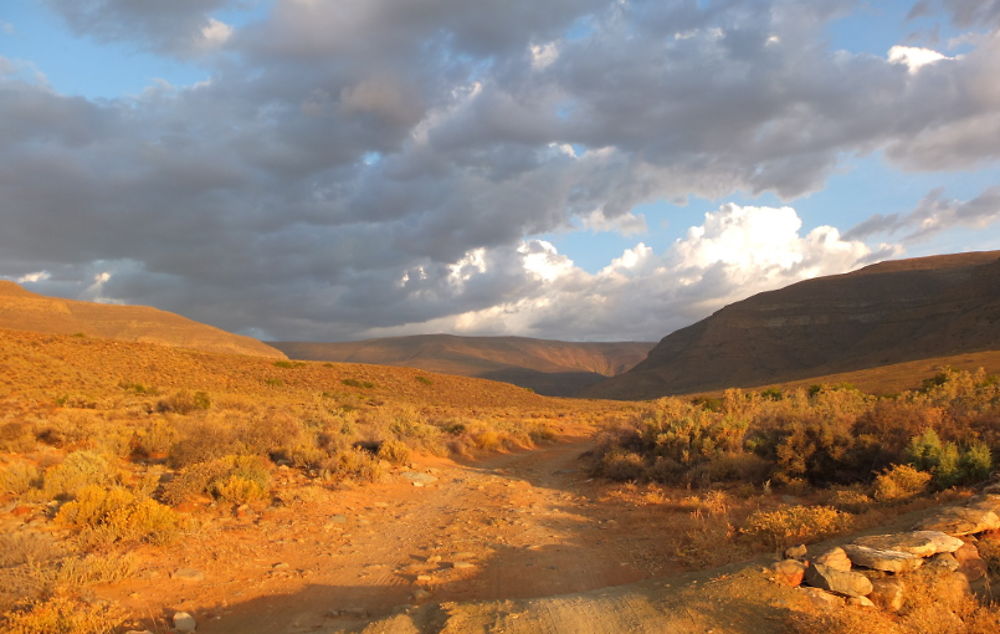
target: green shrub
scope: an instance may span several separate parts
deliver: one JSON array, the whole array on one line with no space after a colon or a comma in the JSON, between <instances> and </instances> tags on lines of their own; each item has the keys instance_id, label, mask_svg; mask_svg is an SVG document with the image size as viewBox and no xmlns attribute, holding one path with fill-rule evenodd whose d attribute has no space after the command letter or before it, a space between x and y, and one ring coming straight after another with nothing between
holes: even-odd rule
<instances>
[{"instance_id":1,"label":"green shrub","mask_svg":"<svg viewBox=\"0 0 1000 634\"><path fill-rule=\"evenodd\" d=\"M432 385L433 381L428 377L421 375L416 375L415 380L425 385Z\"/></svg>"},{"instance_id":2,"label":"green shrub","mask_svg":"<svg viewBox=\"0 0 1000 634\"><path fill-rule=\"evenodd\" d=\"M988 479L992 472L993 466L992 453L989 447L985 443L979 442L973 442L963 453L959 463L959 467L962 474L962 480L967 483L977 483Z\"/></svg>"},{"instance_id":3,"label":"green shrub","mask_svg":"<svg viewBox=\"0 0 1000 634\"><path fill-rule=\"evenodd\" d=\"M300 361L280 360L274 362L273 366L285 369L293 369L305 367L307 364Z\"/></svg>"},{"instance_id":4,"label":"green shrub","mask_svg":"<svg viewBox=\"0 0 1000 634\"><path fill-rule=\"evenodd\" d=\"M363 381L351 378L341 379L342 384L347 386L361 388L370 389L374 387L373 383L369 381Z\"/></svg>"}]
</instances>

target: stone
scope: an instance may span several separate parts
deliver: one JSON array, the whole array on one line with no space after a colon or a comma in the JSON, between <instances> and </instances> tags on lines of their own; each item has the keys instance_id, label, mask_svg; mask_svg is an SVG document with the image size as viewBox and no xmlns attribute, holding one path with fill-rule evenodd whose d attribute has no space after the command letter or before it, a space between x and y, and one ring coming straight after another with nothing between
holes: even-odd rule
<instances>
[{"instance_id":1,"label":"stone","mask_svg":"<svg viewBox=\"0 0 1000 634\"><path fill-rule=\"evenodd\" d=\"M202 571L191 568L179 568L170 575L172 579L180 580L186 582L200 582L204 580L204 575Z\"/></svg>"},{"instance_id":2,"label":"stone","mask_svg":"<svg viewBox=\"0 0 1000 634\"><path fill-rule=\"evenodd\" d=\"M1000 528L1000 518L995 511L966 507L947 507L927 518L917 525L917 529L943 532L953 536L964 536Z\"/></svg>"},{"instance_id":3,"label":"stone","mask_svg":"<svg viewBox=\"0 0 1000 634\"><path fill-rule=\"evenodd\" d=\"M907 553L920 557L928 557L941 553L950 553L959 549L965 543L959 539L938 531L913 531L912 532L884 535L879 535L856 538L853 543L859 545L882 550L889 550Z\"/></svg>"},{"instance_id":4,"label":"stone","mask_svg":"<svg viewBox=\"0 0 1000 634\"><path fill-rule=\"evenodd\" d=\"M969 543L964 545L953 553L957 564L956 569L966 576L970 582L979 580L986 576L988 569L986 562L980 557L979 550L974 544Z\"/></svg>"},{"instance_id":5,"label":"stone","mask_svg":"<svg viewBox=\"0 0 1000 634\"><path fill-rule=\"evenodd\" d=\"M182 633L195 632L197 628L197 624L193 616L186 612L177 612L172 616L173 628L177 631Z\"/></svg>"},{"instance_id":6,"label":"stone","mask_svg":"<svg viewBox=\"0 0 1000 634\"><path fill-rule=\"evenodd\" d=\"M334 514L329 519L329 524L347 524L347 516L343 514Z\"/></svg>"},{"instance_id":7,"label":"stone","mask_svg":"<svg viewBox=\"0 0 1000 634\"><path fill-rule=\"evenodd\" d=\"M272 570L277 570L288 569L291 565L285 562L280 562L272 565Z\"/></svg>"},{"instance_id":8,"label":"stone","mask_svg":"<svg viewBox=\"0 0 1000 634\"><path fill-rule=\"evenodd\" d=\"M852 567L852 562L843 549L839 547L828 550L816 557L813 563L817 563L839 571L850 571Z\"/></svg>"},{"instance_id":9,"label":"stone","mask_svg":"<svg viewBox=\"0 0 1000 634\"><path fill-rule=\"evenodd\" d=\"M991 511L1000 515L1000 494L990 493L987 493L975 496L968 501L965 506L971 508L981 510Z\"/></svg>"},{"instance_id":10,"label":"stone","mask_svg":"<svg viewBox=\"0 0 1000 634\"><path fill-rule=\"evenodd\" d=\"M891 550L885 550L853 544L842 547L851 561L856 566L889 572L898 573L914 570L923 564L923 558L909 553Z\"/></svg>"},{"instance_id":11,"label":"stone","mask_svg":"<svg viewBox=\"0 0 1000 634\"><path fill-rule=\"evenodd\" d=\"M872 608L876 607L874 603L867 597L852 597L847 597L847 604L853 606L859 607Z\"/></svg>"},{"instance_id":12,"label":"stone","mask_svg":"<svg viewBox=\"0 0 1000 634\"><path fill-rule=\"evenodd\" d=\"M883 579L877 579L872 581L873 589L868 597L876 606L889 611L897 612L903 607L904 599L904 585L899 579L891 578L885 578Z\"/></svg>"},{"instance_id":13,"label":"stone","mask_svg":"<svg viewBox=\"0 0 1000 634\"><path fill-rule=\"evenodd\" d=\"M787 559L775 563L771 568L774 580L784 585L795 587L801 585L807 568L806 564L796 559Z\"/></svg>"},{"instance_id":14,"label":"stone","mask_svg":"<svg viewBox=\"0 0 1000 634\"><path fill-rule=\"evenodd\" d=\"M808 551L807 547L804 545L799 545L791 547L785 549L784 553L785 559L804 559Z\"/></svg>"},{"instance_id":15,"label":"stone","mask_svg":"<svg viewBox=\"0 0 1000 634\"><path fill-rule=\"evenodd\" d=\"M941 553L932 557L927 560L927 565L934 568L941 568L953 572L957 571L960 566L954 555L950 553Z\"/></svg>"},{"instance_id":16,"label":"stone","mask_svg":"<svg viewBox=\"0 0 1000 634\"><path fill-rule=\"evenodd\" d=\"M403 471L401 476L415 484L421 486L438 481L436 477L429 474L412 471Z\"/></svg>"},{"instance_id":17,"label":"stone","mask_svg":"<svg viewBox=\"0 0 1000 634\"><path fill-rule=\"evenodd\" d=\"M412 598L416 601L422 601L427 599L431 597L431 593L423 588L416 588L412 593Z\"/></svg>"},{"instance_id":18,"label":"stone","mask_svg":"<svg viewBox=\"0 0 1000 634\"><path fill-rule=\"evenodd\" d=\"M847 596L867 596L872 590L872 583L868 578L861 574L849 571L840 571L820 563L815 563L806 570L804 578L805 582L814 587Z\"/></svg>"},{"instance_id":19,"label":"stone","mask_svg":"<svg viewBox=\"0 0 1000 634\"><path fill-rule=\"evenodd\" d=\"M844 598L821 589L813 587L802 587L801 589L806 595L817 607L824 608L841 608L844 604Z\"/></svg>"}]
</instances>

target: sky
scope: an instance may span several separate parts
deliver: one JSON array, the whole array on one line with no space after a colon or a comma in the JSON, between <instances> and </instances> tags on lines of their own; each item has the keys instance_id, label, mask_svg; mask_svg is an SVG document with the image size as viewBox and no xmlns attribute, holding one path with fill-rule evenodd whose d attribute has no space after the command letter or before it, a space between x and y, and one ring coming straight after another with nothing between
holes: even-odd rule
<instances>
[{"instance_id":1,"label":"sky","mask_svg":"<svg viewBox=\"0 0 1000 634\"><path fill-rule=\"evenodd\" d=\"M335 340L440 332L582 340L656 340L742 298L816 276L842 273L887 259L1000 248L1000 0L545 0L6 0L0 10L0 276L38 293L102 302L151 305L264 340Z\"/></svg>"}]
</instances>

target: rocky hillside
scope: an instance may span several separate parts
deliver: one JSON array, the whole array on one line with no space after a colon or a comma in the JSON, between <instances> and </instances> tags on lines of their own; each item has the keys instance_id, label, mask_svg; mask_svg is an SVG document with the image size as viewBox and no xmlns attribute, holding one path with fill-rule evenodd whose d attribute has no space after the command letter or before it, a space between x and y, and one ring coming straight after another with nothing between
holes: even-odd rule
<instances>
[{"instance_id":1,"label":"rocky hillside","mask_svg":"<svg viewBox=\"0 0 1000 634\"><path fill-rule=\"evenodd\" d=\"M253 338L234 334L175 314L150 307L103 304L44 296L29 291L12 282L0 280L0 328L54 334L76 334L135 342L141 342L195 349L207 352L250 355L285 359L284 353Z\"/></svg>"},{"instance_id":2,"label":"rocky hillside","mask_svg":"<svg viewBox=\"0 0 1000 634\"><path fill-rule=\"evenodd\" d=\"M340 343L292 342L269 342L294 359L377 364L410 367L436 372L491 379L528 387L543 395L571 396L588 386L628 370L644 359L653 344L646 342L582 343L512 337L467 337L447 335L423 335Z\"/></svg>"},{"instance_id":3,"label":"rocky hillside","mask_svg":"<svg viewBox=\"0 0 1000 634\"><path fill-rule=\"evenodd\" d=\"M883 262L848 274L815 278L733 304L695 324L664 337L650 352L647 359L628 372L587 389L586 395L607 398L640 399L738 386L756 386L933 357L1000 349L1000 250Z\"/></svg>"}]
</instances>

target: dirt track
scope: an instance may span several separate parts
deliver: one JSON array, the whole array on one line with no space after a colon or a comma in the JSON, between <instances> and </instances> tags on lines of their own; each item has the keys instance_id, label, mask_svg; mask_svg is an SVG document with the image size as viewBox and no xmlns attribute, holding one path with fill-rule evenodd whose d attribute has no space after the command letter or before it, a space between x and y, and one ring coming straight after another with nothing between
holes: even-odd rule
<instances>
[{"instance_id":1,"label":"dirt track","mask_svg":"<svg viewBox=\"0 0 1000 634\"><path fill-rule=\"evenodd\" d=\"M108 590L136 614L166 615L178 608L200 616L198 632L311 632L356 626L407 605L541 597L620 585L676 571L670 552L655 536L664 528L648 510L600 500L601 487L581 472L578 456L592 445L590 438L578 437L532 451L521 451L466 465L435 458L421 459L412 471L436 479L418 487L400 473L387 482L315 497L254 519L235 519L196 534L153 563L138 579ZM182 566L199 570L205 579L186 584L162 581Z\"/></svg>"}]
</instances>

